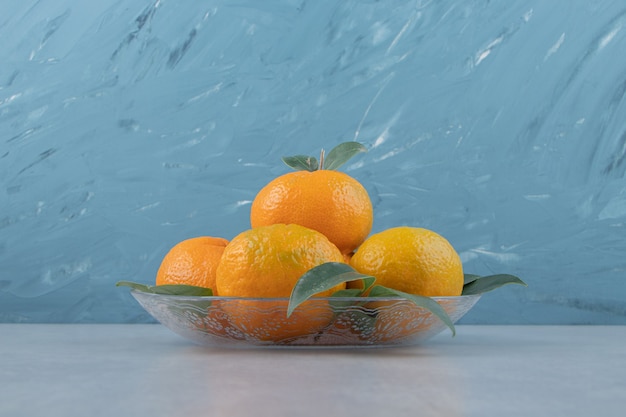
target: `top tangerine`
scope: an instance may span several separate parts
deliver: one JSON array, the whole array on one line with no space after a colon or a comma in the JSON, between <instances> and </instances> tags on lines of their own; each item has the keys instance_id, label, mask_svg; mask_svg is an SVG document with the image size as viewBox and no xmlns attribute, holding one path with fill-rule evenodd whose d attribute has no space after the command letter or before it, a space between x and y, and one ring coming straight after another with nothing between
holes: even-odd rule
<instances>
[{"instance_id":1,"label":"top tangerine","mask_svg":"<svg viewBox=\"0 0 626 417\"><path fill-rule=\"evenodd\" d=\"M280 223L287 224L293 223L321 232L345 254L349 254L365 240L371 230L373 222L373 208L367 190L356 180L343 172L321 169L313 171L295 171L277 177L260 190L252 203L250 219L252 228Z\"/></svg>"}]
</instances>

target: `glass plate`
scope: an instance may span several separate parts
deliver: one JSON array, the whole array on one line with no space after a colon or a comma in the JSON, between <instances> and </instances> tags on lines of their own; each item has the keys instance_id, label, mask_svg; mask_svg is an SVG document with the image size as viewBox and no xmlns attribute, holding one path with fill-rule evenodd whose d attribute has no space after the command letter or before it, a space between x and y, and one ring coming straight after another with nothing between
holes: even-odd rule
<instances>
[{"instance_id":1,"label":"glass plate","mask_svg":"<svg viewBox=\"0 0 626 417\"><path fill-rule=\"evenodd\" d=\"M312 298L297 307L288 319L287 314L288 298L249 298L166 295L148 293L131 289L131 293L144 309L163 325L183 337L205 346L221 346L244 347L260 346L271 347L366 347L403 346L417 344L449 328L441 320L426 309L419 307L409 300L398 298L337 297L325 298ZM481 295L468 295L455 297L433 297L446 311L454 323L475 305Z\"/></svg>"}]
</instances>

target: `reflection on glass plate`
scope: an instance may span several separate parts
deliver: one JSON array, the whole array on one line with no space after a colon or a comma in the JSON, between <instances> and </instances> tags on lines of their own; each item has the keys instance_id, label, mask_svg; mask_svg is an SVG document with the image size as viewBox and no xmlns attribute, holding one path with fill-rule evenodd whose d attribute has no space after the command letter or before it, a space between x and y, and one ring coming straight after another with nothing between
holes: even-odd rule
<instances>
[{"instance_id":1,"label":"reflection on glass plate","mask_svg":"<svg viewBox=\"0 0 626 417\"><path fill-rule=\"evenodd\" d=\"M131 293L144 309L162 324L174 332L197 343L208 346L223 346L244 347L257 346L280 347L364 347L403 346L417 344L449 328L441 320L426 309L419 307L411 301L400 298L368 298L364 297L344 298L311 298L301 305L287 318L288 298L240 298L207 296L203 297L153 294L132 289ZM457 321L475 305L481 294L454 297L433 297L446 311L453 322Z\"/></svg>"}]
</instances>

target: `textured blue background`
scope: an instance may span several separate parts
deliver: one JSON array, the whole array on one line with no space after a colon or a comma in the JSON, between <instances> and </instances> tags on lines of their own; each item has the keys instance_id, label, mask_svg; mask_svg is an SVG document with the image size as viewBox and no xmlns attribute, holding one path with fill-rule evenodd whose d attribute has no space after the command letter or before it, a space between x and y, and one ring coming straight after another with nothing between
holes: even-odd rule
<instances>
[{"instance_id":1,"label":"textured blue background","mask_svg":"<svg viewBox=\"0 0 626 417\"><path fill-rule=\"evenodd\" d=\"M2 0L0 12L0 322L143 322L152 320L116 281L124 279L152 283L162 255L176 242L196 235L232 237L249 226L249 204L260 187L286 170L279 156L303 153L315 154L345 140L359 140L370 150L344 168L365 185L375 204L374 232L399 224L426 227L445 235L460 252L467 272L479 274L506 272L521 276L530 287L509 286L485 296L463 320L467 323L626 323L626 6L623 1L320 1L50 0Z\"/></svg>"}]
</instances>

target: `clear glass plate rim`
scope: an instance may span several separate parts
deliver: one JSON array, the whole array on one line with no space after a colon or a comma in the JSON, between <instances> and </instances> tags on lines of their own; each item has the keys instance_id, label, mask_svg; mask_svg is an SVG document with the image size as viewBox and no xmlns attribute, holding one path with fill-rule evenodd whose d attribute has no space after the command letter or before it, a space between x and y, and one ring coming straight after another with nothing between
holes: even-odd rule
<instances>
[{"instance_id":1,"label":"clear glass plate rim","mask_svg":"<svg viewBox=\"0 0 626 417\"><path fill-rule=\"evenodd\" d=\"M286 297L265 298L257 297L237 297L215 296L195 296L185 295L163 294L151 293L135 289L131 289L131 294L162 299L168 299L184 301L247 301L270 302L288 302L290 298ZM347 301L360 302L387 301L411 301L403 297L341 297L312 297L306 301L338 301L349 302ZM481 294L468 294L470 295L452 296L440 296L428 297L436 301L455 300L468 300L480 298Z\"/></svg>"}]
</instances>

